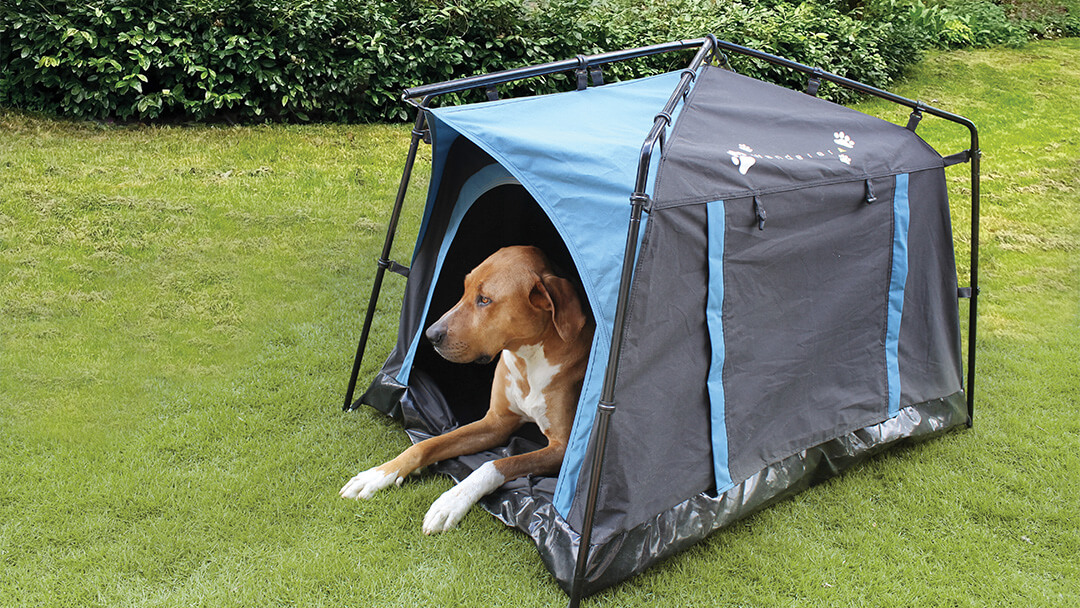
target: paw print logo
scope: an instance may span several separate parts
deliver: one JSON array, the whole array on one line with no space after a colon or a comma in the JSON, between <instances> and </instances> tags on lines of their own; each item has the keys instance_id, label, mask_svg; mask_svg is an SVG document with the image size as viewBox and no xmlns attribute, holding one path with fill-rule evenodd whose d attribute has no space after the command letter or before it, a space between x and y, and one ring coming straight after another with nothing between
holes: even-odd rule
<instances>
[{"instance_id":1,"label":"paw print logo","mask_svg":"<svg viewBox=\"0 0 1080 608\"><path fill-rule=\"evenodd\" d=\"M845 164L850 165L852 161L850 157L845 154L840 154L838 157L841 162Z\"/></svg>"},{"instance_id":2,"label":"paw print logo","mask_svg":"<svg viewBox=\"0 0 1080 608\"><path fill-rule=\"evenodd\" d=\"M852 139L846 134L842 131L834 132L834 142L839 146L850 149L854 147L854 143Z\"/></svg>"},{"instance_id":3,"label":"paw print logo","mask_svg":"<svg viewBox=\"0 0 1080 608\"><path fill-rule=\"evenodd\" d=\"M750 168L756 163L756 159L748 154L753 152L753 149L745 144L739 144L739 150L728 150L727 152L731 157L732 163L739 167L740 174L745 175Z\"/></svg>"}]
</instances>

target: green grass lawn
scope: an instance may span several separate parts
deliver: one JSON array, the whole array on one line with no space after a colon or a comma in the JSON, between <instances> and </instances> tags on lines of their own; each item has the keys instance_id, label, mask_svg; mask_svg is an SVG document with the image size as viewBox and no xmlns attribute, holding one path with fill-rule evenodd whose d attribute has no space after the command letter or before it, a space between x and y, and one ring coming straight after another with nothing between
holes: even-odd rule
<instances>
[{"instance_id":1,"label":"green grass lawn","mask_svg":"<svg viewBox=\"0 0 1080 608\"><path fill-rule=\"evenodd\" d=\"M419 525L428 505L452 482L426 475L366 502L342 501L336 491L353 473L391 457L408 443L396 425L371 411L339 411L385 223L408 143L408 126L120 128L70 123L0 111L0 606L559 606L566 602L526 537L475 508L457 531L425 538ZM981 129L984 155L982 282L976 424L973 429L896 450L710 537L687 552L585 602L589 606L1080 606L1080 141L1080 39L1010 49L957 52L928 58L897 92L972 118ZM391 276L360 383L368 382L393 340L402 281ZM961 271L967 268L966 164L950 170ZM414 182L395 257L409 259L426 181L426 157ZM947 154L966 148L966 130L927 117L918 131ZM873 102L862 109L903 123L907 113Z\"/></svg>"}]
</instances>

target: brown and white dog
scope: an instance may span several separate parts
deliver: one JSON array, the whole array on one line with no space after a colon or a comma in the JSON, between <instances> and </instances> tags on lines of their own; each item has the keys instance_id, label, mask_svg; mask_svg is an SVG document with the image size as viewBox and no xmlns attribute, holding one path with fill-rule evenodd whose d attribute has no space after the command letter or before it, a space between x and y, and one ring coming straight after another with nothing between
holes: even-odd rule
<instances>
[{"instance_id":1,"label":"brown and white dog","mask_svg":"<svg viewBox=\"0 0 1080 608\"><path fill-rule=\"evenodd\" d=\"M428 534L446 531L456 526L474 503L506 482L529 474L552 475L558 472L569 438L589 354L595 324L587 318L571 282L554 274L545 255L535 247L514 246L498 250L465 277L463 298L424 333L443 358L456 363L487 362L499 357L493 382L489 409L483 419L413 445L391 461L358 474L339 491L343 498L370 498L375 492L401 482L411 473L432 463L504 445L515 430L528 422L535 422L548 440L548 446L532 452L487 462L434 502L423 520L423 531Z\"/></svg>"}]
</instances>

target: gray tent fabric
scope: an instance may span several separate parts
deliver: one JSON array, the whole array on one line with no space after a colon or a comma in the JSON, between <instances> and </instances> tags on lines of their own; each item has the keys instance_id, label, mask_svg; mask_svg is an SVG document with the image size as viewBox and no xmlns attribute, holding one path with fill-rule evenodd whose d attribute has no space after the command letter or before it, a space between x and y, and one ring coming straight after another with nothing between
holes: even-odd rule
<instances>
[{"instance_id":1,"label":"gray tent fabric","mask_svg":"<svg viewBox=\"0 0 1080 608\"><path fill-rule=\"evenodd\" d=\"M820 99L707 65L699 74L663 154L654 199L657 208L730 199L913 172L945 166L940 156L913 132L883 120Z\"/></svg>"},{"instance_id":2,"label":"gray tent fabric","mask_svg":"<svg viewBox=\"0 0 1080 608\"><path fill-rule=\"evenodd\" d=\"M943 158L909 129L803 94L708 66L701 69L662 149L631 287L612 416L584 584L588 594L616 583L732 522L904 440L933 436L966 423L955 263ZM432 185L403 303L397 345L361 401L402 420L414 442L482 416L490 392L491 367L448 365L416 337L457 298L463 274L496 248L510 244L538 244L580 285L598 321L609 322L627 214L635 151L675 76L667 76L548 96L457 107L436 114ZM545 564L563 589L570 589L592 474L584 461L596 446L593 417L579 412L574 431L585 449L568 452L560 478L531 477L512 481L480 502L484 508L532 537ZM519 434L504 448L441 463L435 468L460 480L489 459L533 449L543 441L535 429ZM606 359L606 343L590 364L589 378L600 378ZM587 120L552 128L566 108ZM588 196L576 192L577 184L602 191ZM589 399L578 407L595 409L595 385ZM604 123L604 116L618 117L617 129Z\"/></svg>"}]
</instances>

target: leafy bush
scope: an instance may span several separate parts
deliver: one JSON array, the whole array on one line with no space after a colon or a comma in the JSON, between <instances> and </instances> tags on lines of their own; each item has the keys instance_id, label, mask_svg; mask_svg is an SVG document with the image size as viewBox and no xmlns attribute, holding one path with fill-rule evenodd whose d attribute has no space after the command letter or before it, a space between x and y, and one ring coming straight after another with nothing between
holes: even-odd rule
<instances>
[{"instance_id":1,"label":"leafy bush","mask_svg":"<svg viewBox=\"0 0 1080 608\"><path fill-rule=\"evenodd\" d=\"M720 38L839 74L875 86L883 87L906 67L918 60L918 53L891 53L885 46L909 47L902 32L857 19L825 5L806 2L797 5L779 1L772 5L736 0L672 0L662 3L643 2L639 4L614 0L602 10L606 20L606 47L617 48L698 36L705 32L713 32ZM734 68L741 73L795 88L805 87L807 76L760 61L732 55L729 59ZM821 87L820 96L842 102L852 99L853 92L826 84ZM635 71L647 73L673 69L669 58L660 58Z\"/></svg>"},{"instance_id":2,"label":"leafy bush","mask_svg":"<svg viewBox=\"0 0 1080 608\"><path fill-rule=\"evenodd\" d=\"M579 0L547 0L525 7L516 0L407 0L393 3L374 0L243 0L234 3L221 0L97 0L86 4L54 0L7 0L0 10L0 64L8 66L0 75L0 104L85 118L225 120L379 120L405 117L398 95L404 86L468 75L477 72L571 56L588 47L583 31L566 24L584 9Z\"/></svg>"},{"instance_id":3,"label":"leafy bush","mask_svg":"<svg viewBox=\"0 0 1080 608\"><path fill-rule=\"evenodd\" d=\"M921 33L921 48L945 48L986 47L994 45L1019 46L1029 39L1029 30L1035 30L1020 20L1009 15L1005 7L990 0L944 0L938 3L925 3L921 0L870 0L861 10L864 18L883 23L887 22Z\"/></svg>"},{"instance_id":4,"label":"leafy bush","mask_svg":"<svg viewBox=\"0 0 1080 608\"><path fill-rule=\"evenodd\" d=\"M1003 7L988 0L960 0L948 6L948 12L955 15L954 19L960 21L971 30L971 38L969 44L980 47L986 47L998 44L1018 46L1024 43L1028 38L1026 30L1009 19ZM967 44L952 44L951 46L967 46Z\"/></svg>"},{"instance_id":5,"label":"leafy bush","mask_svg":"<svg viewBox=\"0 0 1080 608\"><path fill-rule=\"evenodd\" d=\"M1029 36L1035 38L1053 38L1067 36L1075 37L1080 35L1080 3L1076 0L1061 0L1065 3L1054 0L1003 0L1003 7L1010 20L1027 31Z\"/></svg>"},{"instance_id":6,"label":"leafy bush","mask_svg":"<svg viewBox=\"0 0 1080 608\"><path fill-rule=\"evenodd\" d=\"M403 87L592 53L715 33L723 38L884 88L927 49L1021 43L1029 37L1080 33L1080 0L967 0L816 0L796 3L786 0L359 0L45 0L3 0L0 13L0 104L82 118L123 120L334 121L399 120L407 115L399 97ZM625 78L680 68L690 55L670 54L609 67L610 76ZM732 57L733 66L743 73L797 88L805 85L805 76L758 61ZM509 85L509 93L555 91L567 77L557 76ZM851 99L852 93L825 84L821 96L843 102Z\"/></svg>"}]
</instances>

